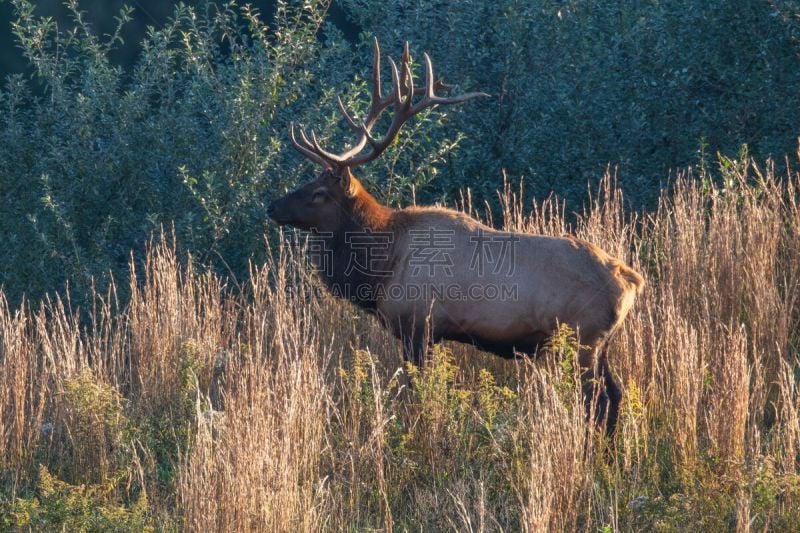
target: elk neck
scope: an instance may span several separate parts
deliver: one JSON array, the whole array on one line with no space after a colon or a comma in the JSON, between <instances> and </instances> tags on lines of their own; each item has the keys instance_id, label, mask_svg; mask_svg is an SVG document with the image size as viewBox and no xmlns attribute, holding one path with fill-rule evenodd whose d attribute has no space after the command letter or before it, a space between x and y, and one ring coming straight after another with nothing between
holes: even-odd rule
<instances>
[{"instance_id":1,"label":"elk neck","mask_svg":"<svg viewBox=\"0 0 800 533\"><path fill-rule=\"evenodd\" d=\"M326 268L322 265L317 265L319 274L330 290L337 296L347 299L368 311L376 311L376 296L386 280L386 273L391 271L392 264L394 236L392 221L395 210L382 204L369 193L357 180L353 177L350 195L344 208L343 223L339 229L324 237L326 249L330 251L330 265Z\"/></svg>"},{"instance_id":2,"label":"elk neck","mask_svg":"<svg viewBox=\"0 0 800 533\"><path fill-rule=\"evenodd\" d=\"M395 210L382 204L369 193L357 179L353 178L351 185L351 207L348 220L345 226L349 226L348 231L366 231L381 232L390 231L391 220Z\"/></svg>"}]
</instances>

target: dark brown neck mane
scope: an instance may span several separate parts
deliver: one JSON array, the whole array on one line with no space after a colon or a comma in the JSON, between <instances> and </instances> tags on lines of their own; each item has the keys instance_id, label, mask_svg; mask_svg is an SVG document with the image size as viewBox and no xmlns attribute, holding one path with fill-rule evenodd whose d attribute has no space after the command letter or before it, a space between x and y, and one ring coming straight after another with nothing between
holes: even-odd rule
<instances>
[{"instance_id":1,"label":"dark brown neck mane","mask_svg":"<svg viewBox=\"0 0 800 533\"><path fill-rule=\"evenodd\" d=\"M352 193L352 203L351 218L355 226L361 229L375 231L389 231L390 229L392 216L396 210L386 206L377 201L358 181L354 179L351 185Z\"/></svg>"},{"instance_id":2,"label":"dark brown neck mane","mask_svg":"<svg viewBox=\"0 0 800 533\"><path fill-rule=\"evenodd\" d=\"M352 189L349 206L345 206L344 222L338 231L326 234L317 234L322 241L329 265L317 265L319 275L334 295L348 300L369 311L375 311L378 292L383 286L388 274L391 270L395 236L393 231L392 218L396 210L383 205L364 189L358 181L353 179L351 185Z\"/></svg>"}]
</instances>

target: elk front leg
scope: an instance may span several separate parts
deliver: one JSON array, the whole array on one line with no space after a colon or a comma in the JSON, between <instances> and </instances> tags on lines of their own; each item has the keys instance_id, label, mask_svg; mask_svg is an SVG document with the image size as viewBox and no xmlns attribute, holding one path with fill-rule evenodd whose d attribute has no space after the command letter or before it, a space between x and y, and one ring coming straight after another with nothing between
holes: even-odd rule
<instances>
[{"instance_id":1,"label":"elk front leg","mask_svg":"<svg viewBox=\"0 0 800 533\"><path fill-rule=\"evenodd\" d=\"M420 334L412 334L408 335L403 335L402 339L404 360L412 363L419 368L421 369L426 349L426 344L424 335Z\"/></svg>"},{"instance_id":2,"label":"elk front leg","mask_svg":"<svg viewBox=\"0 0 800 533\"><path fill-rule=\"evenodd\" d=\"M388 320L383 323L391 324L394 335L402 341L404 360L412 363L416 366L421 369L423 364L430 337L426 333L426 324L411 317L397 317L394 322Z\"/></svg>"}]
</instances>

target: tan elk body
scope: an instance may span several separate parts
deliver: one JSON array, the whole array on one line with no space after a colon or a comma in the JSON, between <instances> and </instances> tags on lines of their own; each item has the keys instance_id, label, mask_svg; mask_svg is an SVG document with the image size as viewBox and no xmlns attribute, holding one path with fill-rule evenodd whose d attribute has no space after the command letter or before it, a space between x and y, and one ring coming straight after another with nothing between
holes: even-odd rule
<instances>
[{"instance_id":1,"label":"tan elk body","mask_svg":"<svg viewBox=\"0 0 800 533\"><path fill-rule=\"evenodd\" d=\"M433 337L469 341L504 356L513 356L513 351L533 353L562 322L578 332L582 343L593 346L606 339L617 327L629 311L642 281L640 276L596 246L576 238L506 233L492 229L459 212L438 208L410 208L397 211L390 219L390 229L397 241L392 251L393 276L388 280L390 284L401 287L428 285L427 289L414 291L426 297L403 300L382 300L377 303L377 310L393 330L408 317L413 317L414 326L419 329L419 320L429 314ZM424 235L432 227L441 232L452 229L452 240L443 251L451 258L450 265L429 269L410 266L414 248L410 232L415 230ZM433 301L433 296L449 290L458 299ZM483 274L477 273L476 259L482 252L484 256ZM471 291L477 285L493 288L491 292ZM513 251L504 253L501 248L506 242ZM480 251L479 242L487 242L486 250Z\"/></svg>"},{"instance_id":2,"label":"tan elk body","mask_svg":"<svg viewBox=\"0 0 800 533\"><path fill-rule=\"evenodd\" d=\"M323 252L311 255L323 280L334 293L375 314L403 343L405 356L419 365L429 342L447 339L471 343L503 357L513 357L518 353L536 354L560 324L567 324L577 332L583 348L579 357L587 404L596 391L600 396L599 417L606 417L609 433L614 430L621 393L612 376L605 351L608 339L624 320L644 282L640 275L593 244L570 236L558 237L502 232L489 227L458 211L435 207L390 208L379 203L352 174L351 168L375 159L388 147L406 120L423 109L439 104L451 104L486 95L471 93L450 98L437 97L435 90L449 88L443 82L434 82L431 61L425 54L426 87L414 88L407 45L399 71L391 58L393 90L383 97L380 84L380 51L375 41L372 106L363 122L358 123L341 107L347 122L360 138L346 153L337 156L322 149L313 133L309 137L301 130L299 140L291 130L292 143L301 153L325 168L316 179L271 204L268 214L275 222L309 230ZM392 106L395 114L385 138L377 141L370 133L383 109ZM372 151L362 153L368 144Z\"/></svg>"}]
</instances>

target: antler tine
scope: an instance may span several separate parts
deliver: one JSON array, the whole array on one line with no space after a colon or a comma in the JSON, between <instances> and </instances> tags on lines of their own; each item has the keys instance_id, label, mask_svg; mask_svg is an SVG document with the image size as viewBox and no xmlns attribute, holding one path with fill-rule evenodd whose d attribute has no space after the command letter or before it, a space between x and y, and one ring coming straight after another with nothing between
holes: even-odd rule
<instances>
[{"instance_id":1,"label":"antler tine","mask_svg":"<svg viewBox=\"0 0 800 533\"><path fill-rule=\"evenodd\" d=\"M426 71L426 85L425 98L428 99L435 97L435 81L433 69L432 62L428 54L423 53ZM442 79L438 81L443 85Z\"/></svg>"},{"instance_id":2,"label":"antler tine","mask_svg":"<svg viewBox=\"0 0 800 533\"><path fill-rule=\"evenodd\" d=\"M349 113L338 95L337 98L339 108L350 128L357 133L363 133L364 129L368 131L388 104L388 102L383 102L381 75L381 70L380 47L376 36L373 40L373 48L374 52L373 63L371 106L366 119L363 124L358 124ZM356 145L363 147L361 139Z\"/></svg>"},{"instance_id":3,"label":"antler tine","mask_svg":"<svg viewBox=\"0 0 800 533\"><path fill-rule=\"evenodd\" d=\"M361 128L354 120L350 115L346 109L340 97L337 94L337 100L340 110L349 126L356 132L361 132Z\"/></svg>"},{"instance_id":4,"label":"antler tine","mask_svg":"<svg viewBox=\"0 0 800 533\"><path fill-rule=\"evenodd\" d=\"M311 138L310 142L301 129L301 135L304 141L309 144L309 149L313 151L316 155L326 161L326 166L330 167L343 166L347 166L349 160L363 150L367 142L374 142L369 133L369 126L363 125L358 126L358 130L362 135L355 145L341 155L334 154L323 149L317 140L314 132L311 130ZM363 135L366 130L367 135Z\"/></svg>"},{"instance_id":5,"label":"antler tine","mask_svg":"<svg viewBox=\"0 0 800 533\"><path fill-rule=\"evenodd\" d=\"M435 84L429 81L433 79L433 69L432 62L427 53L424 53L424 59L426 66L426 81L429 85L426 89L426 95L424 99L414 106L412 112L416 113L427 107L442 104L453 104L463 102L478 97L489 97L489 94L481 92L475 92L467 93L453 97L441 97L436 95L434 89ZM455 86L445 84L442 80L438 80L442 88L451 89Z\"/></svg>"},{"instance_id":6,"label":"antler tine","mask_svg":"<svg viewBox=\"0 0 800 533\"><path fill-rule=\"evenodd\" d=\"M411 65L409 42L405 43L400 67L389 57L392 81L392 91L383 97L381 83L381 60L378 40L374 39L374 51L372 80L373 84L370 109L365 119L360 123L350 115L341 99L337 97L339 107L349 127L360 135L353 147L339 155L325 151L320 145L312 129L310 140L304 129L300 128L300 140L296 136L293 122L290 126L290 135L294 148L313 161L329 169L358 166L376 158L392 143L407 120L424 109L442 104L453 104L488 95L481 92L473 92L451 97L441 97L436 94L436 90L449 90L455 87L434 78L432 62L428 54L424 54L425 72L425 82L423 87L415 87ZM376 124L382 112L393 103L394 115L386 133L381 139L377 140L372 136L371 131ZM373 150L365 154L360 153L368 143ZM413 100L415 96L422 96L421 100L415 104Z\"/></svg>"},{"instance_id":7,"label":"antler tine","mask_svg":"<svg viewBox=\"0 0 800 533\"><path fill-rule=\"evenodd\" d=\"M374 52L372 80L373 84L370 107L367 116L363 123L369 131L372 128L381 114L392 101L392 96L391 94L384 98L382 92L380 47L377 38L374 38L373 43ZM361 138L356 146L364 147L365 139ZM361 130L359 125L359 132Z\"/></svg>"},{"instance_id":8,"label":"antler tine","mask_svg":"<svg viewBox=\"0 0 800 533\"><path fill-rule=\"evenodd\" d=\"M374 55L373 62L372 85L371 104L366 118L363 123L369 131L372 128L385 108L393 102L392 93L385 98L382 93L380 47L376 37L373 41ZM360 139L356 146L363 148L365 139ZM362 127L357 125L359 133Z\"/></svg>"},{"instance_id":9,"label":"antler tine","mask_svg":"<svg viewBox=\"0 0 800 533\"><path fill-rule=\"evenodd\" d=\"M405 75L407 82L407 86L408 92L405 98L404 107L407 109L411 107L414 94L415 90L414 85L413 75L410 67L407 61L404 65Z\"/></svg>"},{"instance_id":10,"label":"antler tine","mask_svg":"<svg viewBox=\"0 0 800 533\"><path fill-rule=\"evenodd\" d=\"M322 154L325 152L324 151L320 146L318 142L314 131L312 130L310 131L311 141L314 148L318 153Z\"/></svg>"},{"instance_id":11,"label":"antler tine","mask_svg":"<svg viewBox=\"0 0 800 533\"><path fill-rule=\"evenodd\" d=\"M390 96L394 96L393 100L397 109L402 102L402 95L400 77L397 66L391 57L388 58L391 68L393 86L393 90Z\"/></svg>"},{"instance_id":12,"label":"antler tine","mask_svg":"<svg viewBox=\"0 0 800 533\"><path fill-rule=\"evenodd\" d=\"M310 151L326 162L326 166L332 167L342 163L347 158L325 151L320 145L313 130L310 131L310 140L303 129L300 129L301 138Z\"/></svg>"},{"instance_id":13,"label":"antler tine","mask_svg":"<svg viewBox=\"0 0 800 533\"><path fill-rule=\"evenodd\" d=\"M345 153L346 154L339 155L331 153L323 149L318 142L314 131L312 129L311 134L311 141L314 151L321 157L330 162L335 166L346 162L347 159L356 153L360 152L366 143L366 139L362 140L353 148Z\"/></svg>"},{"instance_id":14,"label":"antler tine","mask_svg":"<svg viewBox=\"0 0 800 533\"><path fill-rule=\"evenodd\" d=\"M401 58L400 73L401 77L400 82L400 86L405 89L409 80L410 73L410 69L408 68L410 64L410 52L409 43L407 40L404 44L403 54Z\"/></svg>"},{"instance_id":15,"label":"antler tine","mask_svg":"<svg viewBox=\"0 0 800 533\"><path fill-rule=\"evenodd\" d=\"M381 75L381 71L380 48L377 37L374 37L373 79L373 89L372 98L373 104L381 102L382 98Z\"/></svg>"},{"instance_id":16,"label":"antler tine","mask_svg":"<svg viewBox=\"0 0 800 533\"><path fill-rule=\"evenodd\" d=\"M328 168L342 165L349 158L361 151L367 142L367 138L360 141L360 145L355 146L344 154L338 155L329 152L322 148L317 139L314 131L310 131L310 139L306 134L304 129L300 128L300 143L294 137L294 131L292 126L291 133L293 141L296 148L311 159L320 164ZM357 128L361 133L361 127Z\"/></svg>"},{"instance_id":17,"label":"antler tine","mask_svg":"<svg viewBox=\"0 0 800 533\"><path fill-rule=\"evenodd\" d=\"M361 130L361 131L364 136L369 144L375 149L378 145L378 141L372 137L370 130L364 125L362 123Z\"/></svg>"},{"instance_id":18,"label":"antler tine","mask_svg":"<svg viewBox=\"0 0 800 533\"><path fill-rule=\"evenodd\" d=\"M300 128L300 135L304 146L308 149L313 151L314 150L314 146L313 145L310 141L305 132L304 128Z\"/></svg>"},{"instance_id":19,"label":"antler tine","mask_svg":"<svg viewBox=\"0 0 800 533\"><path fill-rule=\"evenodd\" d=\"M316 163L328 168L331 166L330 162L326 161L311 149L310 144L302 145L297 139L295 133L295 126L294 122L290 122L290 139L294 148L303 155ZM301 137L307 144L307 140L301 127Z\"/></svg>"}]
</instances>

